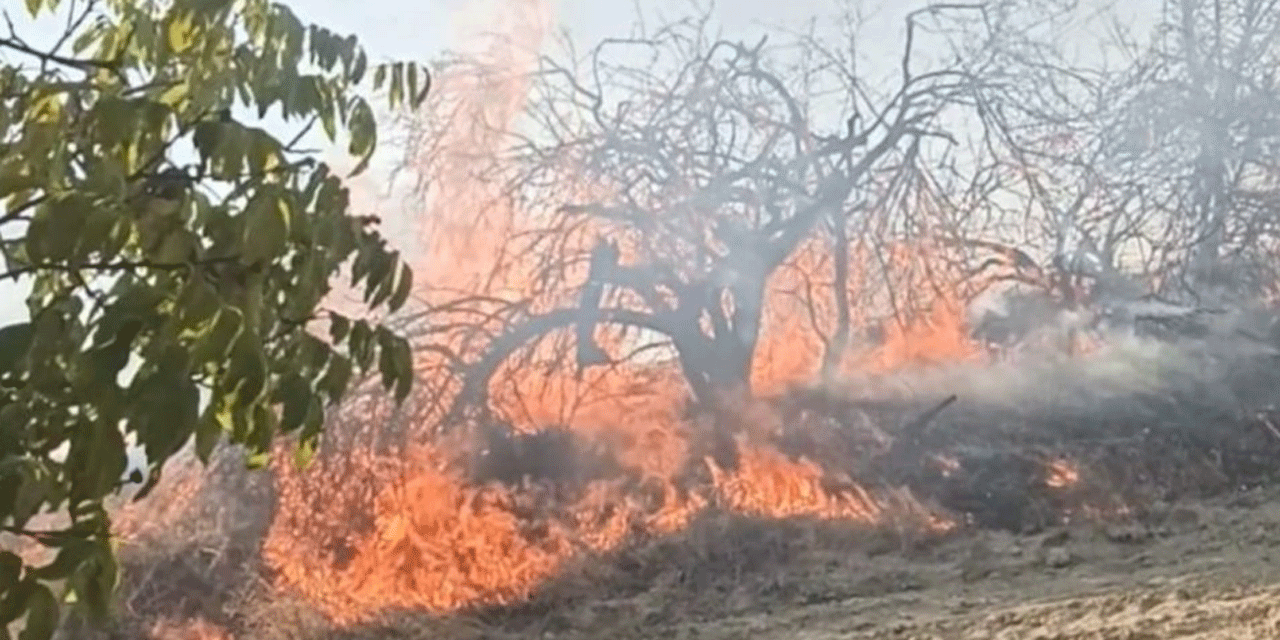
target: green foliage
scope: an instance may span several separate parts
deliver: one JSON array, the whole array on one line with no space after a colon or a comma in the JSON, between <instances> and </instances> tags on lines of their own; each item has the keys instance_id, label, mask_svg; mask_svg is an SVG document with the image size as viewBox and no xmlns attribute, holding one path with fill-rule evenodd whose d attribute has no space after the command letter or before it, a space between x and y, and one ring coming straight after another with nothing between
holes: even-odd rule
<instances>
[{"instance_id":1,"label":"green foliage","mask_svg":"<svg viewBox=\"0 0 1280 640\"><path fill-rule=\"evenodd\" d=\"M29 320L0 328L0 528L58 549L56 559L44 567L25 566L13 553L0 553L0 639L11 621L25 619L23 638L47 639L60 618L60 602L73 602L105 617L118 572L103 500L119 490L126 465L125 433L133 433L148 456L150 489L164 461L193 439L203 460L225 439L246 446L250 463L261 462L276 436L293 433L299 440L298 459L304 462L314 453L327 407L341 398L362 371L374 372L402 400L410 388L410 354L406 340L379 326L321 309L331 282L346 266L370 309L397 310L407 299L412 275L365 218L350 216L347 190L328 166L263 129L236 120L235 113L274 114L302 129L317 124L333 142L342 136L362 172L377 146L376 121L362 89L385 90L392 107L419 105L429 84L419 67L402 63L372 65L356 40L301 22L287 7L262 0L105 0L66 18L70 30L56 51L40 51L17 39L0 38L0 230L1 276L31 281ZM56 512L70 517L65 531L30 531L31 516ZM25 0L31 15L75 9L56 0Z\"/></svg>"}]
</instances>

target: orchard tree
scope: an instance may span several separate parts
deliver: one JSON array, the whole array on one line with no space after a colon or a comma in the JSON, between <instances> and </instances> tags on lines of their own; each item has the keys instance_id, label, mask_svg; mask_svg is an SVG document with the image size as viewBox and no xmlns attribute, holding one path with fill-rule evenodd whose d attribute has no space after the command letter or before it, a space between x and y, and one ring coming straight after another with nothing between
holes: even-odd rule
<instances>
[{"instance_id":1,"label":"orchard tree","mask_svg":"<svg viewBox=\"0 0 1280 640\"><path fill-rule=\"evenodd\" d=\"M808 39L775 46L716 39L706 16L693 16L632 38L603 40L582 60L546 57L530 81L526 128L512 135L511 148L493 159L519 211L533 212L503 255L532 262L502 263L494 271L533 274L516 297L472 297L434 309L461 318L452 343L475 344L474 335L488 332L492 337L480 355L451 351L446 356L460 385L445 422L492 409L491 391L510 362L524 360L542 344L571 356L550 358L549 367L572 361L578 371L622 362L593 341L599 324L622 343L644 330L671 353L698 405L714 406L722 394L748 393L772 277L806 244L828 232L840 255L847 253L852 228L890 199L904 199L921 164L921 147L949 143L943 113L965 108L962 98L981 79L944 63L930 70L911 34L949 8L941 5L909 14L900 74L886 93L871 92L851 64ZM837 320L828 360L838 360L851 324L847 314ZM831 281L848 284L849 264L837 259ZM848 310L850 302L835 285L836 308ZM447 323L433 318L428 324L433 330Z\"/></svg>"},{"instance_id":2,"label":"orchard tree","mask_svg":"<svg viewBox=\"0 0 1280 640\"><path fill-rule=\"evenodd\" d=\"M1002 38L989 48L976 37L957 37L956 42L977 42L989 52L992 81L974 95L990 134L985 142L1021 193L1006 192L1004 199L1036 212L1045 231L1026 240L1052 246L1055 252L1092 253L1096 264L1086 270L1115 279L1116 272L1141 276L1166 297L1214 306L1254 298L1276 281L1275 249L1280 240L1276 214L1280 169L1280 12L1271 0L1152 0L1152 29L1134 34L1118 25L1102 44L1121 55L1081 61L1068 53L1078 46L1079 34L1067 30L1087 8L1056 0L1015 0L992 12ZM972 29L977 36L991 29L985 22Z\"/></svg>"},{"instance_id":3,"label":"orchard tree","mask_svg":"<svg viewBox=\"0 0 1280 640\"><path fill-rule=\"evenodd\" d=\"M62 602L74 602L104 616L118 575L104 499L119 491L126 468L126 435L144 447L149 471L141 496L154 484L165 461L191 441L204 461L223 440L245 446L251 464L262 464L277 435L297 437L299 458L307 459L317 444L327 407L341 398L362 371L379 371L383 384L402 400L411 386L409 344L384 326L323 308L333 278L348 274L370 310L394 312L407 300L412 274L374 228L376 218L352 216L342 177L297 144L317 124L330 141L344 140L362 172L376 147L375 116L364 90L384 93L393 107L419 105L429 85L425 70L406 63L372 64L355 38L303 23L288 7L262 0L25 0L33 20L65 19L66 31L51 48L29 43L11 26L0 42L0 275L29 287L26 319L0 328L0 529L58 550L47 566L29 566L13 552L0 552L0 637L8 637L11 623L23 619L22 639L48 639L59 623ZM270 114L300 132L290 141L251 123ZM52 530L31 526L32 517L57 513L67 526Z\"/></svg>"}]
</instances>

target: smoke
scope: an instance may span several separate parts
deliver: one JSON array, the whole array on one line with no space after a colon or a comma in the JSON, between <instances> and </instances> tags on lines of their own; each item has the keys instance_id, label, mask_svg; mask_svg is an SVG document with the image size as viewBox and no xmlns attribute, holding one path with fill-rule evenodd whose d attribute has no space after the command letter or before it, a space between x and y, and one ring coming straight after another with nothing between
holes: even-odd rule
<instances>
[{"instance_id":1,"label":"smoke","mask_svg":"<svg viewBox=\"0 0 1280 640\"><path fill-rule=\"evenodd\" d=\"M910 367L888 373L851 375L831 385L829 391L845 397L887 401L919 401L956 395L962 405L974 405L1021 414L1058 417L1096 414L1102 407L1133 403L1136 397L1171 397L1186 394L1200 396L1206 403L1224 406L1262 406L1265 398L1254 396L1252 391L1232 389L1231 382L1246 374L1255 374L1277 363L1280 350L1238 330L1258 323L1257 314L1238 312L1215 317L1209 335L1170 340L1123 331L1107 331L1094 335L1088 351L1070 355L1055 341L1031 345L1002 359L935 364L925 367ZM1066 338L1060 326L1039 326L1038 331Z\"/></svg>"}]
</instances>

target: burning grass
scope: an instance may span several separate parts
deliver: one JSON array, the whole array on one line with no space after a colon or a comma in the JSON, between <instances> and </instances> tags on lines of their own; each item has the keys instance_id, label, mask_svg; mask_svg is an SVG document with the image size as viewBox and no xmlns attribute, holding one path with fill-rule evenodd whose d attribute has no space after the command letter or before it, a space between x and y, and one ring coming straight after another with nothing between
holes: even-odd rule
<instances>
[{"instance_id":1,"label":"burning grass","mask_svg":"<svg viewBox=\"0 0 1280 640\"><path fill-rule=\"evenodd\" d=\"M1243 353L1232 345L1188 344L1174 347L1136 343L1053 365L1023 366L1025 385L996 393L981 377L1009 374L973 366L878 377L834 388L798 390L736 415L775 416L775 420L734 434L736 459L727 467L705 457L690 466L703 469L663 483L606 464L607 473L475 484L462 474L410 472L378 511L390 516L357 552L350 571L365 581L356 586L339 573L328 575L337 588L307 595L311 602L342 591L369 598L367 614L351 618L374 637L381 611L433 611L432 620L478 619L518 634L566 626L585 601L605 605L642 591L663 595L644 616L693 618L780 602L856 596L874 591L886 575L831 587L800 586L814 558L837 558L859 553L907 552L971 527L991 527L1027 532L1075 519L1132 521L1151 505L1271 482L1279 469L1280 443L1253 412L1275 401L1256 392L1279 381L1269 352ZM959 398L934 416L908 454L894 447L895 437L939 403L931 389L954 388ZM1115 369L1131 366L1154 372L1151 379L1127 376L1128 386L1116 386ZM350 596L336 610L353 611L360 603ZM1021 395L1036 384L1054 394Z\"/></svg>"},{"instance_id":2,"label":"burning grass","mask_svg":"<svg viewBox=\"0 0 1280 640\"><path fill-rule=\"evenodd\" d=\"M343 563L325 554L320 537L292 527L318 527L295 510L274 524L264 552L279 584L297 590L339 624L363 622L387 610L418 610L444 614L544 600L547 588L589 565L691 534L691 527L721 518L759 522L825 522L848 531L892 530L918 540L973 526L1032 532L1074 518L1124 518L1157 501L1269 482L1279 468L1280 444L1257 413L1273 403L1278 374L1270 351L1244 352L1234 342L1173 345L1135 342L1052 364L968 365L870 377L736 405L739 410L679 423L668 437L685 439L685 459L664 477L635 462L647 440L618 436L625 424L525 433L489 432L474 448L419 445L398 456L414 462L388 478L371 502L374 518L368 531L337 522L330 536L345 535L349 556ZM283 485L316 486L327 481L284 473ZM934 414L943 390L958 396ZM1017 371L1020 384L994 384Z\"/></svg>"},{"instance_id":3,"label":"burning grass","mask_svg":"<svg viewBox=\"0 0 1280 640\"><path fill-rule=\"evenodd\" d=\"M909 550L974 527L1035 531L1070 519L1141 517L1144 506L1183 495L1269 482L1280 468L1280 441L1265 415L1280 398L1280 370L1272 353L1240 338L1176 343L1115 339L1070 359L1050 351L992 365L969 335L960 284L931 245L902 242L849 249L848 307L887 307L882 298L911 292L893 321L879 323L880 345L824 363L824 343L837 333L835 284L813 282L828 270L830 238L812 239L769 279L750 379L757 396L725 398L718 406L693 411L678 363L653 360L599 366L580 373L565 365L576 336L563 331L499 361L486 389L493 415L440 437L445 405L460 392L454 359L479 359L528 315L574 303L587 275L581 263L597 229L587 223L570 230L526 229L540 217L518 209L470 171L477 154L499 156L499 139L476 130L481 120L499 127L520 115L528 74L515 67L507 81L475 82L458 73L439 77L438 91L472 127L446 127L429 174L441 184L423 219L438 227L424 231L422 271L439 289L420 292L428 304L444 306L461 297L486 301L436 318L418 339L422 387L408 407L393 409L376 397L356 397L333 417L315 465L302 471L293 467L286 446L278 450L268 488L246 481L246 472L222 464L160 504L182 512L146 529L146 509L120 518L128 530L125 610L144 632L171 634L186 620L197 637L308 638L373 629L389 615L412 611L423 635L494 637L465 621L528 632L546 631L577 604L658 588L666 595L645 616L808 597L783 577L818 555L837 563L849 549ZM618 233L625 265L664 247L639 233ZM512 238L539 231L554 253L513 250ZM885 587L856 582L814 597L847 597ZM635 346L600 327L595 336L611 353ZM245 511L227 519L211 506L243 503ZM533 20L521 39L529 50L542 36ZM877 325L873 318L852 317L852 327ZM873 278L870 265L883 263L888 274Z\"/></svg>"},{"instance_id":4,"label":"burning grass","mask_svg":"<svg viewBox=\"0 0 1280 640\"><path fill-rule=\"evenodd\" d=\"M1181 342L1115 341L1082 357L908 368L790 389L773 397L727 403L722 411L683 418L677 406L629 404L634 411L586 425L532 430L478 429L444 438L397 437L357 448L353 432L395 422L380 404L351 404L334 425L333 449L308 470L293 470L285 450L270 476L245 472L229 449L207 473L178 464L151 500L121 511L125 565L124 614L139 633L168 638L186 628L241 637L318 638L332 625L371 635L391 615L465 638L468 619L520 632L551 623L583 601L604 602L643 590L668 590L656 610L685 607L685 617L718 605L812 597L787 578L810 564L801 557L844 558L847 551L902 553L975 527L1031 532L1076 519L1133 520L1153 505L1272 482L1280 468L1280 440L1268 425L1280 382L1273 352L1238 338Z\"/></svg>"}]
</instances>

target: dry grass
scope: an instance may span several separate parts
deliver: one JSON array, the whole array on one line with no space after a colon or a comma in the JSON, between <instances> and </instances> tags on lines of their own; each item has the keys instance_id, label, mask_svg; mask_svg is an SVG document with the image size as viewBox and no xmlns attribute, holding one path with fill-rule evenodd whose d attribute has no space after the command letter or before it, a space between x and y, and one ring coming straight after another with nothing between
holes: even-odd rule
<instances>
[{"instance_id":1,"label":"dry grass","mask_svg":"<svg viewBox=\"0 0 1280 640\"><path fill-rule=\"evenodd\" d=\"M738 432L739 466L733 473L711 466L711 476L686 480L722 489L704 495L701 505L667 527L642 525L653 520L624 519L603 543L578 542L505 604L477 604L444 612L413 602L434 596L429 577L459 570L494 577L493 562L546 547L549 526L572 532L584 522L610 522L605 510L643 488L616 480L604 494L492 487L491 517L502 519L517 536L460 564L428 570L425 558L437 548L465 549L482 541L476 501L440 502L441 488L421 487L417 499L410 483L365 508L422 520L411 528L419 543L361 561L419 562L391 568L405 576L428 572L401 597L386 597L385 607L340 625L325 613L325 602L284 587L263 556L263 543L282 503L273 474L246 472L233 449L223 449L209 470L180 459L150 499L120 511L124 581L119 605L120 623L112 633L92 634L76 623L67 628L67 638L261 638L272 640L423 638L498 638L592 628L616 616L636 628L609 627L626 636L657 620L691 620L775 604L814 602L905 588L893 573L854 578L832 569L854 556L920 554L953 534L926 524L939 505L958 508L963 491L1013 485L1010 499L1045 499L1049 517L1141 517L1145 505L1168 500L1177 492L1215 492L1275 477L1280 442L1255 415L1279 401L1280 375L1271 352L1236 341L1209 341L1173 345L1122 341L1081 359L935 368L843 382L778 401L803 404L778 414L774 403L745 408L735 419L755 424ZM948 390L963 399L939 415L928 430L931 453L904 488L877 476L875 447ZM1029 472L1019 470L1018 452L1044 454ZM331 558L313 557L313 568L342 574ZM446 509L429 518L415 511L432 505ZM1028 506L1015 524L1024 525L1036 516ZM387 526L370 533L386 540Z\"/></svg>"},{"instance_id":2,"label":"dry grass","mask_svg":"<svg viewBox=\"0 0 1280 640\"><path fill-rule=\"evenodd\" d=\"M154 492L140 502L119 501L115 510L116 529L120 539L121 585L115 609L115 621L106 629L97 629L78 619L68 619L63 638L136 638L208 640L232 639L248 604L264 592L259 547L274 512L274 494L268 473L247 471L236 448L223 447L205 469L187 450L171 460Z\"/></svg>"}]
</instances>

